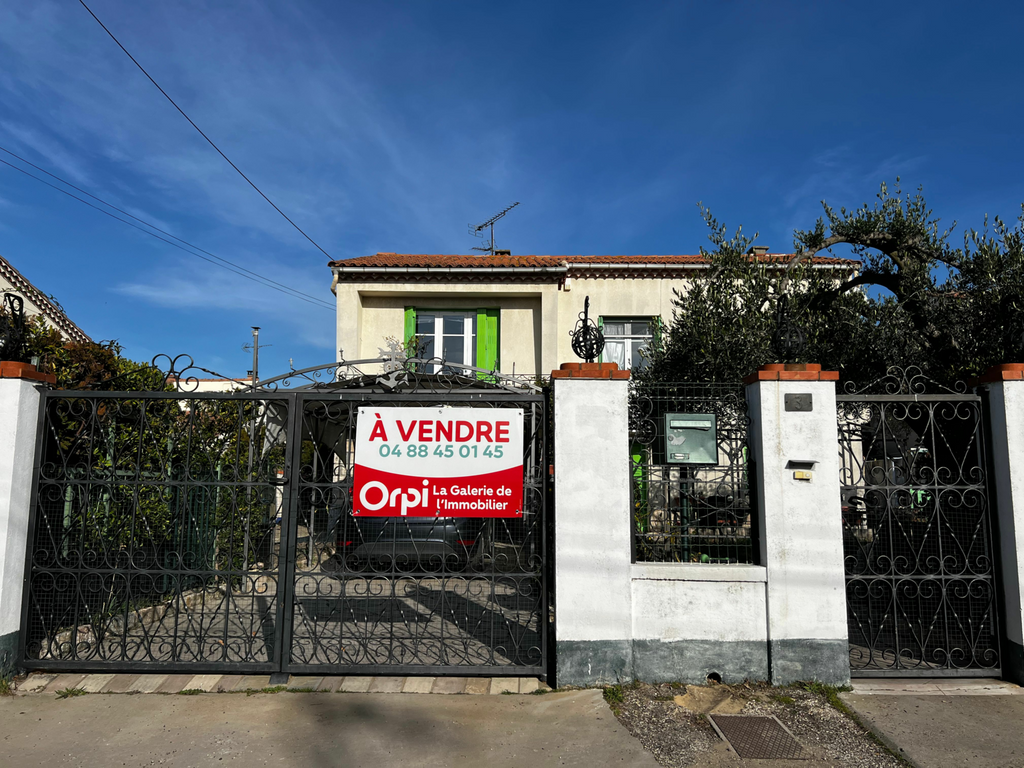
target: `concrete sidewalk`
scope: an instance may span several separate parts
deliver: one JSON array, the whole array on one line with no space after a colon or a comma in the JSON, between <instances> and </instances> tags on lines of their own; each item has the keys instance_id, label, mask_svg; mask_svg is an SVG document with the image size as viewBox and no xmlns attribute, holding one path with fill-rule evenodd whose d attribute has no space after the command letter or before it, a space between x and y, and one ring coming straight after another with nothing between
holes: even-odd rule
<instances>
[{"instance_id":1,"label":"concrete sidewalk","mask_svg":"<svg viewBox=\"0 0 1024 768\"><path fill-rule=\"evenodd\" d=\"M918 768L957 768L962 765L977 768L1024 768L1024 688L998 680L857 680L853 692L841 694L841 699L892 749Z\"/></svg>"},{"instance_id":2,"label":"concrete sidewalk","mask_svg":"<svg viewBox=\"0 0 1024 768\"><path fill-rule=\"evenodd\" d=\"M323 693L156 695L87 695L60 700L52 695L25 695L0 698L0 765L27 768L34 766L228 766L399 766L405 768L451 766L503 768L612 765L657 768L657 763L613 716L598 689L530 696L438 696L409 694Z\"/></svg>"}]
</instances>

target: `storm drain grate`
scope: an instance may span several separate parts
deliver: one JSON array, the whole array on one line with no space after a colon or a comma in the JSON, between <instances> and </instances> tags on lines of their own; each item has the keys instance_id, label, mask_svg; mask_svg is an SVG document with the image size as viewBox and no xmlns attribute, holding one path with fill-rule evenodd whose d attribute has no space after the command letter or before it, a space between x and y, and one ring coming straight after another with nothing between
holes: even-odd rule
<instances>
[{"instance_id":1,"label":"storm drain grate","mask_svg":"<svg viewBox=\"0 0 1024 768\"><path fill-rule=\"evenodd\" d=\"M708 716L719 735L732 746L739 757L755 759L808 759L810 756L784 726L773 716L729 715L714 714Z\"/></svg>"}]
</instances>

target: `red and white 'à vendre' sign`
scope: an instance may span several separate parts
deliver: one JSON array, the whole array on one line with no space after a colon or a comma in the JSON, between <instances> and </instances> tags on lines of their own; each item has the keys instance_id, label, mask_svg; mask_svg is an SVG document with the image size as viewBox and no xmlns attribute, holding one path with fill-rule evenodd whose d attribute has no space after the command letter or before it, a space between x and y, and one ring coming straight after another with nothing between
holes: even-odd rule
<instances>
[{"instance_id":1,"label":"red and white '\u00e0 vendre' sign","mask_svg":"<svg viewBox=\"0 0 1024 768\"><path fill-rule=\"evenodd\" d=\"M359 407L356 434L353 500L353 516L456 517L521 517L523 505L523 411L519 409L408 407Z\"/></svg>"}]
</instances>

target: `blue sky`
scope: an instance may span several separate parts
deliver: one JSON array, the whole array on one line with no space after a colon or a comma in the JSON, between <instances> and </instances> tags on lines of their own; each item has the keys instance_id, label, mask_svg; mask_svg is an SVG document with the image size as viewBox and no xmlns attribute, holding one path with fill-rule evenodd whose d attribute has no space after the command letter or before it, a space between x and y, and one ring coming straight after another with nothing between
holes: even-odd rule
<instances>
[{"instance_id":1,"label":"blue sky","mask_svg":"<svg viewBox=\"0 0 1024 768\"><path fill-rule=\"evenodd\" d=\"M792 248L792 229L812 226L823 200L850 207L872 199L881 183L902 176L904 187L923 185L929 202L945 222L980 227L984 213L1015 219L1024 198L1024 95L1019 37L1024 11L1017 2L978 6L961 3L685 2L190 2L145 3L91 0L90 7L192 118L274 201L336 259L383 251L465 253L475 244L466 229L516 200L522 204L498 225L498 245L521 254L694 253L707 240L696 202L780 252ZM208 146L74 0L0 0L0 145L192 243L323 299L331 300L328 260L272 209ZM96 339L118 338L135 360L188 351L200 364L231 375L245 375L250 325L263 326L263 374L334 359L333 312L282 296L156 241L0 165L0 251Z\"/></svg>"}]
</instances>

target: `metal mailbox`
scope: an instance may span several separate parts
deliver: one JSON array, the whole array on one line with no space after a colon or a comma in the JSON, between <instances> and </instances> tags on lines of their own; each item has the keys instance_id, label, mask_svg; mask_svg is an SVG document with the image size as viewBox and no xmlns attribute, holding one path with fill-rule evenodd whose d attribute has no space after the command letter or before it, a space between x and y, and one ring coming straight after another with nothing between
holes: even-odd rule
<instances>
[{"instance_id":1,"label":"metal mailbox","mask_svg":"<svg viewBox=\"0 0 1024 768\"><path fill-rule=\"evenodd\" d=\"M714 465L718 464L718 451L716 414L692 414L670 413L665 415L665 455L667 464Z\"/></svg>"}]
</instances>

